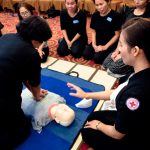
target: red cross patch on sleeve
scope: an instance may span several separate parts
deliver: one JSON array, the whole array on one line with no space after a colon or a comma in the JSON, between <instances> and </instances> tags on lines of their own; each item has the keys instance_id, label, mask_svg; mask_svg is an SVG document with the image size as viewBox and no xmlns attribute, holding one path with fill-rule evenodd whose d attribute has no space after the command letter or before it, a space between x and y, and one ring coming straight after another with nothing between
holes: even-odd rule
<instances>
[{"instance_id":1,"label":"red cross patch on sleeve","mask_svg":"<svg viewBox=\"0 0 150 150\"><path fill-rule=\"evenodd\" d=\"M126 106L131 110L135 110L139 108L140 103L138 99L134 98L128 98L126 101Z\"/></svg>"}]
</instances>

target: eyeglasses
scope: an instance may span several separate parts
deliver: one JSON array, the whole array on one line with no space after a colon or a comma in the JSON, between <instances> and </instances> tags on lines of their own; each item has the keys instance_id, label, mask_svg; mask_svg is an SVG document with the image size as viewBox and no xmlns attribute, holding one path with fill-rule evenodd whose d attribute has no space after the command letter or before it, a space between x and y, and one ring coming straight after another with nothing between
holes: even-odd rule
<instances>
[{"instance_id":1,"label":"eyeglasses","mask_svg":"<svg viewBox=\"0 0 150 150\"><path fill-rule=\"evenodd\" d=\"M30 16L31 13L28 11L24 11L26 12L20 12L20 15L23 16Z\"/></svg>"}]
</instances>

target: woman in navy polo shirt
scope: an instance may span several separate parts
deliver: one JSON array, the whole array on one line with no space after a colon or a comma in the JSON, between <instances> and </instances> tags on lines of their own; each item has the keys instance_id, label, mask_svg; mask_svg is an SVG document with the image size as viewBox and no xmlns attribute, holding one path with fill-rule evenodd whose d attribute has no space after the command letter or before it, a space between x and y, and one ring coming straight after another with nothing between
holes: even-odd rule
<instances>
[{"instance_id":1,"label":"woman in navy polo shirt","mask_svg":"<svg viewBox=\"0 0 150 150\"><path fill-rule=\"evenodd\" d=\"M95 150L108 150L112 149L119 150L125 150L146 149L149 145L149 141L145 138L145 134L149 135L150 131L150 124L148 119L150 112L150 99L149 101L150 95L149 89L150 81L150 47L149 43L150 33L150 19L142 18L133 18L128 21L123 25L119 40L118 48L124 63L133 67L134 69L134 73L129 79L128 83L123 86L119 91L114 90L110 90L99 92L85 92L80 88L70 83L67 85L72 89L77 92L70 93L70 95L82 98L102 100L109 100L115 93L116 110L96 111L90 114L85 125L81 130L83 140L91 147Z\"/></svg>"}]
</instances>

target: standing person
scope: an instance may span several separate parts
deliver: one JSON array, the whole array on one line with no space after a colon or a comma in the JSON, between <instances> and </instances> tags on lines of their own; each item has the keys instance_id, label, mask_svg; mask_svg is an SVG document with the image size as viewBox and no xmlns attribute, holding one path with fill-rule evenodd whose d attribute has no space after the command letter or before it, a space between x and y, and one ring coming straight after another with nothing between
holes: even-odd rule
<instances>
[{"instance_id":1,"label":"standing person","mask_svg":"<svg viewBox=\"0 0 150 150\"><path fill-rule=\"evenodd\" d=\"M18 16L20 21L32 15L34 15L35 8L29 4L25 2L20 2L18 5L17 10ZM38 51L41 58L41 62L46 62L47 58L49 55L49 49L47 41L44 41L39 48Z\"/></svg>"},{"instance_id":2,"label":"standing person","mask_svg":"<svg viewBox=\"0 0 150 150\"><path fill-rule=\"evenodd\" d=\"M92 43L88 45L84 51L83 55L85 59L90 60L88 59L92 59L96 62L94 63L102 64L104 59L116 48L117 42L120 34L121 22L121 18L120 18L118 13L111 9L109 5L110 0L94 0L95 6L97 10L92 16L90 26L92 30Z\"/></svg>"},{"instance_id":3,"label":"standing person","mask_svg":"<svg viewBox=\"0 0 150 150\"><path fill-rule=\"evenodd\" d=\"M17 145L21 144L28 136L30 133L30 123L24 114L21 108L21 101L22 103L21 94L23 86L22 82L27 86L32 93L35 98L35 100L40 101L47 94L46 90L40 88L40 73L41 69L40 64L40 58L38 53L35 48L38 48L42 42L48 40L52 35L51 31L47 22L41 18L37 16L30 16L20 22L17 26L17 33L5 34L0 39L0 84L1 82L0 91L0 116L1 120L0 129L0 150L10 150L14 149Z\"/></svg>"},{"instance_id":4,"label":"standing person","mask_svg":"<svg viewBox=\"0 0 150 150\"><path fill-rule=\"evenodd\" d=\"M61 40L57 49L57 53L61 56L65 56L70 54L74 57L77 58L81 57L86 44L87 44L86 24L86 16L84 12L77 7L77 0L65 0L66 9L61 11L60 18L61 28L63 36L63 39Z\"/></svg>"},{"instance_id":5,"label":"standing person","mask_svg":"<svg viewBox=\"0 0 150 150\"><path fill-rule=\"evenodd\" d=\"M123 78L127 79L126 78L132 73L133 73L133 68L130 66L124 64L120 54L119 52L120 51L116 49L114 52L107 56L107 57L104 61L102 65L102 69L105 70L106 70L114 76L117 76L119 78L123 76L128 76ZM146 18L150 18L150 5L149 0L134 0L135 7L131 7L124 5L123 5L119 11L120 13L123 17L124 22L132 18L141 17Z\"/></svg>"},{"instance_id":6,"label":"standing person","mask_svg":"<svg viewBox=\"0 0 150 150\"><path fill-rule=\"evenodd\" d=\"M150 20L143 18L133 18L125 23L122 28L121 35L120 35L118 48L124 63L133 67L134 69L134 73L125 86L116 93L116 111L111 110L107 111L97 111L90 114L84 127L81 131L83 140L90 146L97 150L103 149L108 150L112 149L119 150L146 149L149 144L148 140L143 138L147 132L148 136L150 132L149 128L150 124L148 120L150 112L149 108L150 104L149 98L150 96L149 88L150 80L150 47L149 43L150 33ZM70 95L75 96L80 98L95 99L99 100L100 99L109 100L112 95L115 91L110 90L106 91L98 92L85 92L78 87L68 82L68 86L72 89L76 91L75 93L70 93Z\"/></svg>"}]
</instances>

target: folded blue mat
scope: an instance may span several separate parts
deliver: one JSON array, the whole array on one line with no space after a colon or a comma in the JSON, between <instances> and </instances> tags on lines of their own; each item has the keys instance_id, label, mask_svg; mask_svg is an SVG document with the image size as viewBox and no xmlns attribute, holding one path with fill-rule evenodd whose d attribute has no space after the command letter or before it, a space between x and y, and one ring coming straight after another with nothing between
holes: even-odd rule
<instances>
[{"instance_id":1,"label":"folded blue mat","mask_svg":"<svg viewBox=\"0 0 150 150\"><path fill-rule=\"evenodd\" d=\"M78 108L77 107L76 109L75 104L82 100L80 98L76 98L69 95L70 91L70 90L67 86L67 82L70 82L75 84L79 86L85 90L86 91L102 91L104 90L104 86L92 83L82 79L57 72L46 69L42 69L41 83L41 87L50 91L58 94L65 98L67 105L68 105L75 111L76 115L74 122L68 127L64 127L58 124L54 121L50 122L47 126L43 128L42 132L40 134L35 131L32 129L31 135L29 137L23 144L19 146L16 150L69 150L73 144L76 139L76 138L80 132L80 130L86 121L88 115L93 111L96 106L98 101L93 101L92 107L84 109Z\"/></svg>"}]
</instances>

